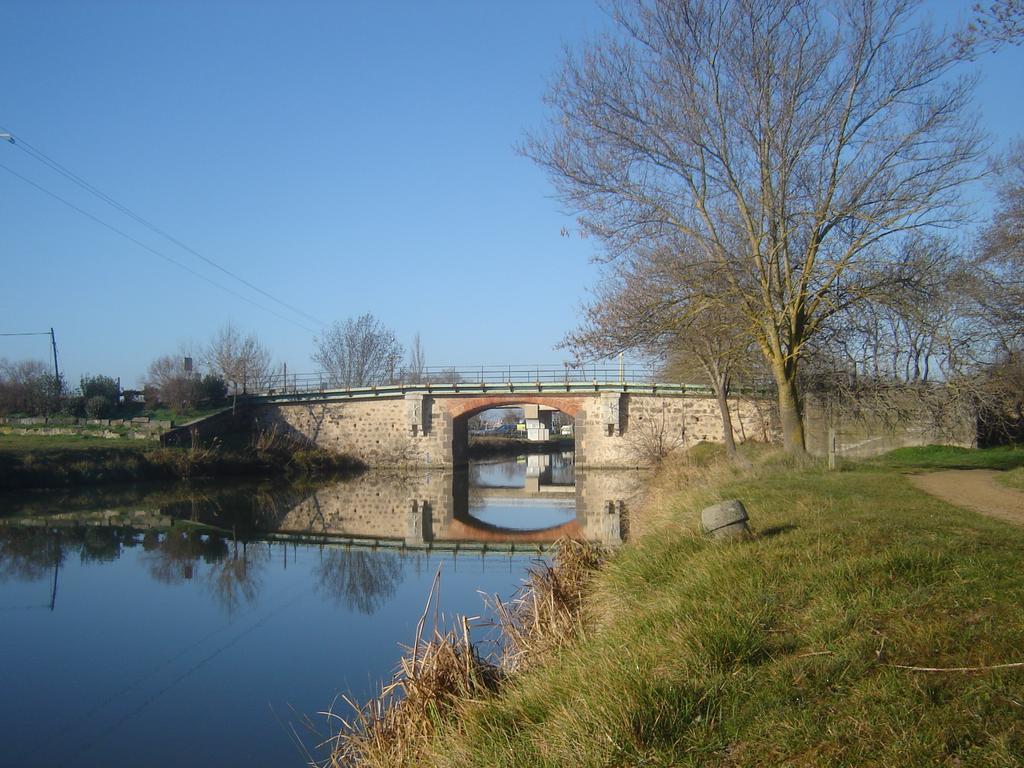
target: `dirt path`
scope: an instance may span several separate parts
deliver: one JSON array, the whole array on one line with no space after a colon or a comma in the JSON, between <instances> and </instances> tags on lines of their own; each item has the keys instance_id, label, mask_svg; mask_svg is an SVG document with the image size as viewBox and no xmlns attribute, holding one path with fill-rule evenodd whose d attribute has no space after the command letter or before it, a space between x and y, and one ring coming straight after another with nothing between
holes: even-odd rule
<instances>
[{"instance_id":1,"label":"dirt path","mask_svg":"<svg viewBox=\"0 0 1024 768\"><path fill-rule=\"evenodd\" d=\"M985 515L1024 526L1024 492L1003 486L996 481L997 470L973 470L949 470L908 476L909 481L918 488L945 501Z\"/></svg>"}]
</instances>

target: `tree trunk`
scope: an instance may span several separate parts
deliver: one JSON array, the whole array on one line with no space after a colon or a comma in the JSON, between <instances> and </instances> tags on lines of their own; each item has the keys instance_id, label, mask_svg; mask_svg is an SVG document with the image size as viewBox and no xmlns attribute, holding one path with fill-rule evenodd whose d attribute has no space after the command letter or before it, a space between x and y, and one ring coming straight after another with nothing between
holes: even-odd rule
<instances>
[{"instance_id":1,"label":"tree trunk","mask_svg":"<svg viewBox=\"0 0 1024 768\"><path fill-rule=\"evenodd\" d=\"M777 387L779 412L783 435L783 443L786 453L801 454L805 452L805 441L802 415L802 409L796 382L796 373L795 366L785 366L785 364L773 364L772 368Z\"/></svg>"},{"instance_id":2,"label":"tree trunk","mask_svg":"<svg viewBox=\"0 0 1024 768\"><path fill-rule=\"evenodd\" d=\"M696 356L710 383L718 404L722 421L723 439L727 455L733 462L740 463L734 436L728 397L730 386L729 362L721 353L721 348L713 345L709 338L704 338L704 349L698 349Z\"/></svg>"},{"instance_id":3,"label":"tree trunk","mask_svg":"<svg viewBox=\"0 0 1024 768\"><path fill-rule=\"evenodd\" d=\"M724 387L720 386L715 386L715 392L721 416L723 431L723 439L727 454L732 460L737 456L737 447L734 439L733 428L730 409Z\"/></svg>"}]
</instances>

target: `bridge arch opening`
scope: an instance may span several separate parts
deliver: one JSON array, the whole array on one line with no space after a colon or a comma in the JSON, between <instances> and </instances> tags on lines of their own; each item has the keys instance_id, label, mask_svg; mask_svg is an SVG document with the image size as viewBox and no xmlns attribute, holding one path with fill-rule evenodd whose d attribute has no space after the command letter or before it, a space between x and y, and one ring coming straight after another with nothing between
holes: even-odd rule
<instances>
[{"instance_id":1,"label":"bridge arch opening","mask_svg":"<svg viewBox=\"0 0 1024 768\"><path fill-rule=\"evenodd\" d=\"M470 459L479 460L492 457L551 454L574 454L576 445L578 404L574 401L562 402L547 398L533 400L504 398L497 401L492 397L475 403L464 404L452 413L452 452L456 465L466 465Z\"/></svg>"}]
</instances>

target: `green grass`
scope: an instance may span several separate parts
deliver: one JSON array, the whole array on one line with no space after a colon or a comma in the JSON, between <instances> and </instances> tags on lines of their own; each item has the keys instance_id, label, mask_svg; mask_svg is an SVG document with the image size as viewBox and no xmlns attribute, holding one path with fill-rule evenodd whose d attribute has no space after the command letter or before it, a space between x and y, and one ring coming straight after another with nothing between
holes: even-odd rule
<instances>
[{"instance_id":1,"label":"green grass","mask_svg":"<svg viewBox=\"0 0 1024 768\"><path fill-rule=\"evenodd\" d=\"M1006 470L1024 466L1024 446L1004 446L979 450L950 446L931 445L922 447L903 448L892 451L877 459L870 460L869 464L900 469L965 469L982 468Z\"/></svg>"},{"instance_id":2,"label":"green grass","mask_svg":"<svg viewBox=\"0 0 1024 768\"><path fill-rule=\"evenodd\" d=\"M131 415L140 416L147 416L154 421L171 421L176 425L184 424L194 420L215 414L224 410L230 405L223 405L215 407L200 409L194 409L179 413L167 408L163 408L143 410Z\"/></svg>"},{"instance_id":3,"label":"green grass","mask_svg":"<svg viewBox=\"0 0 1024 768\"><path fill-rule=\"evenodd\" d=\"M155 444L155 441L126 438L105 438L85 432L77 435L28 435L0 434L0 452L13 453L70 449L91 449L104 450L112 448L138 448Z\"/></svg>"},{"instance_id":4,"label":"green grass","mask_svg":"<svg viewBox=\"0 0 1024 768\"><path fill-rule=\"evenodd\" d=\"M72 487L135 481L172 481L219 477L270 477L274 476L311 477L363 469L363 464L349 457L314 448L306 449L284 446L261 449L250 446L189 449L159 446L151 441L84 438L76 436L4 436L0 437L0 489Z\"/></svg>"},{"instance_id":5,"label":"green grass","mask_svg":"<svg viewBox=\"0 0 1024 768\"><path fill-rule=\"evenodd\" d=\"M1024 764L1024 669L967 673L924 673L892 665L955 667L1024 662L1024 568L1024 530L942 503L914 489L901 474L907 467L1004 466L1018 461L1019 451L964 452L920 448L834 472L762 458L752 471L666 468L655 513L667 519L657 531L626 546L598 576L590 602L590 627L582 641L511 680L500 694L468 706L435 743L433 758L419 764L450 767L539 768L550 766L876 766L915 765L1007 766ZM697 534L700 508L724 498L743 499L756 534L747 541L720 546Z\"/></svg>"},{"instance_id":6,"label":"green grass","mask_svg":"<svg viewBox=\"0 0 1024 768\"><path fill-rule=\"evenodd\" d=\"M997 478L999 482L1011 488L1024 491L1024 467L1019 467L1009 471Z\"/></svg>"}]
</instances>

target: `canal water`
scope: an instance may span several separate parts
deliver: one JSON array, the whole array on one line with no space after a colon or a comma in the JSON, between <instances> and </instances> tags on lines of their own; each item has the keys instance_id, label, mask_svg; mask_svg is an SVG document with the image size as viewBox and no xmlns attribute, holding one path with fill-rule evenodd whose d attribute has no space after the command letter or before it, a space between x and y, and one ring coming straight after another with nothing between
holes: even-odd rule
<instances>
[{"instance_id":1,"label":"canal water","mask_svg":"<svg viewBox=\"0 0 1024 768\"><path fill-rule=\"evenodd\" d=\"M365 701L393 674L404 643L410 643L435 577L439 572L441 612L481 617L477 638L487 641L486 613L480 593L510 597L545 547L561 535L583 536L613 546L620 542L639 479L631 473L575 473L571 453L476 463L463 473L369 474L321 485L203 484L170 488L128 488L0 495L0 766L276 766L304 766L335 725L323 712L350 713L342 697Z\"/></svg>"}]
</instances>

